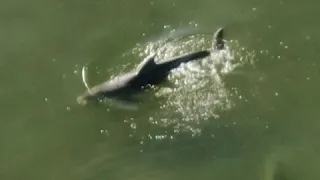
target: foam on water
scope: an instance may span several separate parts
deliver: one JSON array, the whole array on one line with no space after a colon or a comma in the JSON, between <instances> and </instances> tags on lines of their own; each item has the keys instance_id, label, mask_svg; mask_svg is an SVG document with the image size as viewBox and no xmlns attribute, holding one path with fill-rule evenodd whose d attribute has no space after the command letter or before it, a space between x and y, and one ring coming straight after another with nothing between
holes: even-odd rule
<instances>
[{"instance_id":1,"label":"foam on water","mask_svg":"<svg viewBox=\"0 0 320 180\"><path fill-rule=\"evenodd\" d=\"M236 41L227 38L225 49L220 51L215 50L210 56L201 60L190 62L182 65L173 71L169 76L169 86L165 85L157 86L155 90L151 94L156 96L156 103L152 102L144 101L141 106L138 104L129 104L116 101L107 101L114 107L120 107L121 109L134 110L135 112L144 111L146 106L153 105L147 112L142 113L143 119L158 127L173 127L175 133L179 133L183 131L191 132L195 135L200 134L204 122L218 118L222 112L229 111L236 105L233 101L232 97L237 95L232 90L226 88L223 76L230 74L234 74L236 68L246 65L254 65L255 57L255 53L246 50ZM151 54L156 54L156 61L164 61L172 57L199 50L211 49L213 34L196 34L188 35L182 30L172 28L167 36L161 36L161 39L148 42L144 44L138 44L132 49L121 56L131 58L135 55L140 60ZM121 72L126 72L132 68L132 60L130 63L121 67L122 70L116 70L113 68L111 74L115 75ZM140 117L125 117L133 119L127 123L136 123L136 118L142 118ZM157 108L153 109L155 104L160 104ZM139 65L139 61L134 64ZM165 137L172 137L170 135Z\"/></svg>"},{"instance_id":2,"label":"foam on water","mask_svg":"<svg viewBox=\"0 0 320 180\"><path fill-rule=\"evenodd\" d=\"M166 100L160 104L160 110L151 115L149 119L150 123L162 126L174 126L176 132L185 131L191 131L196 134L201 133L201 128L197 125L201 125L201 122L214 118L218 118L220 112L229 110L235 105L229 97L232 94L226 88L222 79L223 75L230 73L236 68L247 63L253 63L254 53L241 49L237 41L228 41L225 49L221 51L214 51L211 56L202 60L185 64L171 73L168 80L174 85L171 87L161 87L155 92L156 96ZM212 35L204 35L199 34L186 37L178 37L171 39L163 39L145 44L137 44L131 53L143 58L152 53L156 53L156 61L164 60L175 56L194 51L202 50L211 48L212 39Z\"/></svg>"}]
</instances>

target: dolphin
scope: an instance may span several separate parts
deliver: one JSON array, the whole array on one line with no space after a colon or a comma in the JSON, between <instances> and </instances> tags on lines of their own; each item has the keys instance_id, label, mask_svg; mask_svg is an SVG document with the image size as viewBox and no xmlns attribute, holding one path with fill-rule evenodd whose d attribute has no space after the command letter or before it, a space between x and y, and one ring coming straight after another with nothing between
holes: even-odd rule
<instances>
[{"instance_id":1,"label":"dolphin","mask_svg":"<svg viewBox=\"0 0 320 180\"><path fill-rule=\"evenodd\" d=\"M84 105L90 100L98 100L102 98L108 98L129 101L127 100L132 100L133 95L137 94L154 85L157 85L163 82L168 76L173 69L178 68L181 64L196 60L210 56L210 50L201 50L174 57L170 59L163 62L155 62L156 55L152 54L146 57L137 67L137 68L129 72L120 75L110 80L101 83L91 88L87 86L86 82L84 82L87 88L85 92L77 98L78 103ZM213 39L213 50L218 50L223 49L224 45L223 38L223 28L219 28L216 32Z\"/></svg>"}]
</instances>

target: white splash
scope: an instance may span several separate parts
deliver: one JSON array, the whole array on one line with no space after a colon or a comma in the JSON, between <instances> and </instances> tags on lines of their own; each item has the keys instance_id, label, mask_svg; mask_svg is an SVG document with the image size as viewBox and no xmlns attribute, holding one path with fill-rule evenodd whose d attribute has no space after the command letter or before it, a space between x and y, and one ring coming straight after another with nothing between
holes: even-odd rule
<instances>
[{"instance_id":1,"label":"white splash","mask_svg":"<svg viewBox=\"0 0 320 180\"><path fill-rule=\"evenodd\" d=\"M214 51L211 56L202 60L189 63L183 65L179 68L173 71L169 77L169 81L173 84L173 87L164 87L159 89L156 93L156 97L163 97L167 100L161 104L159 112L155 112L153 117L148 120L153 124L164 126L169 126L174 125L177 132L184 131L191 131L195 134L201 133L201 128L196 128L203 121L214 118L218 118L220 113L233 107L233 102L229 99L230 93L226 88L222 79L223 75L230 73L236 68L247 63L253 63L254 53L249 53L241 49L237 41L228 41L225 49L220 51ZM164 39L154 42L150 42L146 44L138 44L131 52L141 57L145 57L150 54L157 54L157 60L164 60L174 56L198 50L211 49L212 36L208 35L193 35L186 37L177 37L173 39ZM231 47L235 48L232 52Z\"/></svg>"}]
</instances>

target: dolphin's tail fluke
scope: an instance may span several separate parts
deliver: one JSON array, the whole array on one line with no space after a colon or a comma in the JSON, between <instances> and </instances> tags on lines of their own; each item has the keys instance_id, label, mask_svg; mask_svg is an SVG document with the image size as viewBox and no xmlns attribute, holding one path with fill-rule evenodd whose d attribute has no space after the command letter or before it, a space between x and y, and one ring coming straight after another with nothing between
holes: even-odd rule
<instances>
[{"instance_id":1,"label":"dolphin's tail fluke","mask_svg":"<svg viewBox=\"0 0 320 180\"><path fill-rule=\"evenodd\" d=\"M213 50L219 50L223 49L225 45L224 38L224 29L222 28L220 28L214 33L212 45Z\"/></svg>"}]
</instances>

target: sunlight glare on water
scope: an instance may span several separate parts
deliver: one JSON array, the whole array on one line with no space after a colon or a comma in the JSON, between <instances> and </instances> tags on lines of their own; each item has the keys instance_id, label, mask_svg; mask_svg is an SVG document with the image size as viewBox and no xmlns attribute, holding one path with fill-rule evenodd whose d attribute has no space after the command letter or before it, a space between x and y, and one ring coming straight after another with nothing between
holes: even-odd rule
<instances>
[{"instance_id":1,"label":"sunlight glare on water","mask_svg":"<svg viewBox=\"0 0 320 180\"><path fill-rule=\"evenodd\" d=\"M173 70L169 77L169 82L174 85L167 87L161 87L156 92L157 97L165 99L165 101L161 103L159 111L149 118L150 123L162 126L174 126L176 131L191 131L195 134L201 133L201 127L196 127L202 122L214 118L218 118L220 112L229 110L235 105L229 97L232 93L224 86L223 75L230 73L237 67L247 64L252 65L255 57L253 52L248 52L241 48L237 41L228 40L225 50L217 51L213 51L211 57L181 65L180 68ZM197 34L186 37L177 37L174 39L163 39L153 42L149 42L145 44L138 44L131 52L141 57L145 57L152 53L157 53L156 61L160 61L168 59L174 56L180 55L194 51L207 49L211 49L212 35Z\"/></svg>"}]
</instances>

